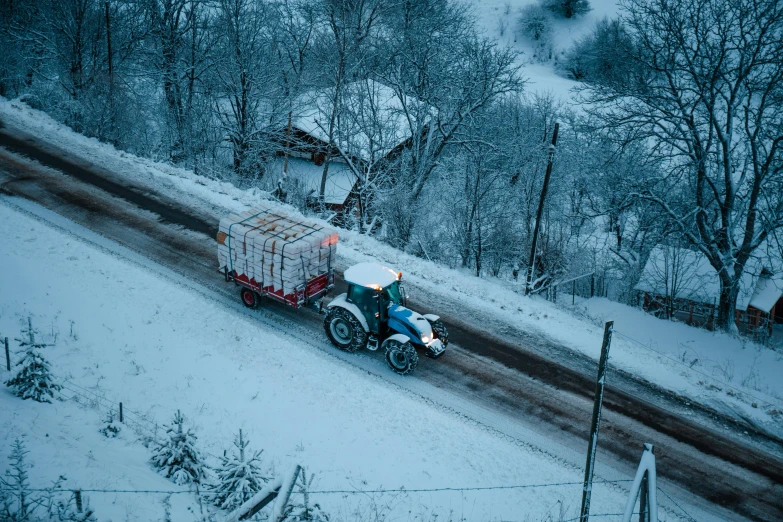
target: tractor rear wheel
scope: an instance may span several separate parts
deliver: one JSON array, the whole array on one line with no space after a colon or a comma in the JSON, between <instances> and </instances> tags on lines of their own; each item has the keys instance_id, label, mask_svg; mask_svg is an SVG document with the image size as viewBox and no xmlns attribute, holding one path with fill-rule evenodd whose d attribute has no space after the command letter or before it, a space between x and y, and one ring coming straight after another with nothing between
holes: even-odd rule
<instances>
[{"instance_id":1,"label":"tractor rear wheel","mask_svg":"<svg viewBox=\"0 0 783 522\"><path fill-rule=\"evenodd\" d=\"M240 296L242 301L245 306L252 309L257 308L258 304L258 295L253 291L247 288L242 287L240 291Z\"/></svg>"},{"instance_id":2,"label":"tractor rear wheel","mask_svg":"<svg viewBox=\"0 0 783 522\"><path fill-rule=\"evenodd\" d=\"M447 329L441 320L435 320L430 323L434 334L434 337L440 340L445 348L448 344L448 340L449 336Z\"/></svg>"},{"instance_id":3,"label":"tractor rear wheel","mask_svg":"<svg viewBox=\"0 0 783 522\"><path fill-rule=\"evenodd\" d=\"M343 308L335 306L329 310L324 320L324 329L331 342L338 348L344 351L352 353L362 348L366 347L368 340L368 335L360 321L350 312Z\"/></svg>"},{"instance_id":4,"label":"tractor rear wheel","mask_svg":"<svg viewBox=\"0 0 783 522\"><path fill-rule=\"evenodd\" d=\"M393 339L389 339L383 343L385 350L385 356L390 368L396 373L402 375L406 375L412 372L417 367L419 359L416 350L413 345L409 342L402 343Z\"/></svg>"}]
</instances>

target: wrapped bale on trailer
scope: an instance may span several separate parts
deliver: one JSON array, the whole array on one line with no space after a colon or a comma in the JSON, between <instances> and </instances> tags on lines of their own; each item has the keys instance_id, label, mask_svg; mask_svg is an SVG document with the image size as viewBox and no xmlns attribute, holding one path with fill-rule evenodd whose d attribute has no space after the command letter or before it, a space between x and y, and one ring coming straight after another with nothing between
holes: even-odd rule
<instances>
[{"instance_id":1,"label":"wrapped bale on trailer","mask_svg":"<svg viewBox=\"0 0 783 522\"><path fill-rule=\"evenodd\" d=\"M247 307L257 307L259 295L267 296L296 307L312 304L334 287L333 268L338 236L335 230L310 221L291 217L275 209L265 207L227 216L220 221L217 239L219 269L228 281L232 281L241 286L241 298Z\"/></svg>"}]
</instances>

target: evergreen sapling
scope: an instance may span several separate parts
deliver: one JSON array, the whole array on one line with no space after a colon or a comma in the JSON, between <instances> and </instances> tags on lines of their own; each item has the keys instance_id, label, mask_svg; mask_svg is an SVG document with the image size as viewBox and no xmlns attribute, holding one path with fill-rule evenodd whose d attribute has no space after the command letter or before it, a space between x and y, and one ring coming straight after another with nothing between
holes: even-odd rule
<instances>
[{"instance_id":1,"label":"evergreen sapling","mask_svg":"<svg viewBox=\"0 0 783 522\"><path fill-rule=\"evenodd\" d=\"M286 507L283 520L286 522L329 522L329 515L323 511L318 503L311 504L310 493L314 478L314 474L311 474L308 481L306 470L302 468L296 483L296 491L297 503L291 500Z\"/></svg>"},{"instance_id":2,"label":"evergreen sapling","mask_svg":"<svg viewBox=\"0 0 783 522\"><path fill-rule=\"evenodd\" d=\"M250 442L243 437L242 429L233 442L235 448L229 457L225 455L221 458L221 463L217 470L217 482L213 487L212 500L215 505L223 509L230 510L236 509L260 490L269 479L260 470L260 456L262 451L251 453L246 449Z\"/></svg>"},{"instance_id":3,"label":"evergreen sapling","mask_svg":"<svg viewBox=\"0 0 783 522\"><path fill-rule=\"evenodd\" d=\"M37 330L33 329L30 318L28 316L28 328L22 332L27 335L27 339L16 339L25 351L22 359L17 364L20 368L16 376L6 382L6 385L12 388L15 394L23 399L32 399L38 402L45 402L50 403L55 391L59 391L62 387L54 381L50 371L48 361L39 353L40 349L51 345L45 343L37 342L34 337Z\"/></svg>"},{"instance_id":4,"label":"evergreen sapling","mask_svg":"<svg viewBox=\"0 0 783 522\"><path fill-rule=\"evenodd\" d=\"M205 471L200 454L195 446L197 438L191 429L183 432L184 417L178 409L171 425L166 427L167 439L159 443L151 460L154 466L167 478L179 485L191 483L201 483L205 476Z\"/></svg>"},{"instance_id":5,"label":"evergreen sapling","mask_svg":"<svg viewBox=\"0 0 783 522\"><path fill-rule=\"evenodd\" d=\"M106 417L104 421L107 424L100 431L103 435L109 438L116 438L120 431L120 427L115 421L115 414L113 409L110 409L107 413Z\"/></svg>"}]
</instances>

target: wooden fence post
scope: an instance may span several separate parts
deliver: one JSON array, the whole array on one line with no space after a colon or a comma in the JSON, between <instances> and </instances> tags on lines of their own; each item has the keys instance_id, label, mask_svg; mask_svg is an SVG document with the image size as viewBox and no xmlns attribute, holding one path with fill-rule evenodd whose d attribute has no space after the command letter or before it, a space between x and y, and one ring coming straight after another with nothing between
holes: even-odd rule
<instances>
[{"instance_id":1,"label":"wooden fence post","mask_svg":"<svg viewBox=\"0 0 783 522\"><path fill-rule=\"evenodd\" d=\"M602 346L597 379L593 414L590 433L584 480L582 501L580 513L580 522L588 522L592 488L592 482L595 464L595 460L603 397L606 380L606 373L609 350L613 331L613 321L610 321L605 324L605 328Z\"/></svg>"},{"instance_id":2,"label":"wooden fence post","mask_svg":"<svg viewBox=\"0 0 783 522\"><path fill-rule=\"evenodd\" d=\"M119 421L122 423L124 423L123 412L123 406L122 402L119 402Z\"/></svg>"},{"instance_id":3,"label":"wooden fence post","mask_svg":"<svg viewBox=\"0 0 783 522\"><path fill-rule=\"evenodd\" d=\"M11 371L10 355L9 348L9 344L8 337L5 337L4 341L5 349L7 371Z\"/></svg>"}]
</instances>

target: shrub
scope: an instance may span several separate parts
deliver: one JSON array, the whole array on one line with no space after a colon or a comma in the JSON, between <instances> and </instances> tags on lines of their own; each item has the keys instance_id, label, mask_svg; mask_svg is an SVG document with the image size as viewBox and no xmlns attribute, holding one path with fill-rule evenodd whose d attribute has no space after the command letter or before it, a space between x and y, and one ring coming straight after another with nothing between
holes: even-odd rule
<instances>
[{"instance_id":1,"label":"shrub","mask_svg":"<svg viewBox=\"0 0 783 522\"><path fill-rule=\"evenodd\" d=\"M557 16L563 17L569 19L586 13L592 10L589 0L540 0L540 5Z\"/></svg>"}]
</instances>

